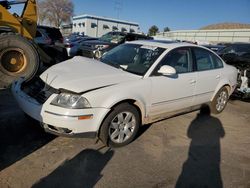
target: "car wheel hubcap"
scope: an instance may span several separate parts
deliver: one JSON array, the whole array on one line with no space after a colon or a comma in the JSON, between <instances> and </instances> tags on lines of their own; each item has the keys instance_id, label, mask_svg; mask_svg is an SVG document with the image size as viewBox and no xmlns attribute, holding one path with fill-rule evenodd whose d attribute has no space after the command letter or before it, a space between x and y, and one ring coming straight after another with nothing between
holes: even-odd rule
<instances>
[{"instance_id":1,"label":"car wheel hubcap","mask_svg":"<svg viewBox=\"0 0 250 188\"><path fill-rule=\"evenodd\" d=\"M224 109L224 108L226 104L228 99L227 92L226 91L222 91L218 97L217 100L216 108L218 112L219 110L219 112Z\"/></svg>"},{"instance_id":2,"label":"car wheel hubcap","mask_svg":"<svg viewBox=\"0 0 250 188\"><path fill-rule=\"evenodd\" d=\"M136 124L136 120L134 115L130 112L121 112L114 117L110 124L109 129L109 137L111 140L112 141L116 143L122 143L129 139L132 136L135 129Z\"/></svg>"}]
</instances>

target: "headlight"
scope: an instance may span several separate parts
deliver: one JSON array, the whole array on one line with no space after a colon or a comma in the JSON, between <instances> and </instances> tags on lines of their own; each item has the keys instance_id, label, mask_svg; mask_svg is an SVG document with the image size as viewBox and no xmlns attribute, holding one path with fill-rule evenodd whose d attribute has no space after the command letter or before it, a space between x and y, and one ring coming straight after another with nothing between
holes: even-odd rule
<instances>
[{"instance_id":1,"label":"headlight","mask_svg":"<svg viewBox=\"0 0 250 188\"><path fill-rule=\"evenodd\" d=\"M95 49L97 49L101 50L105 49L109 47L109 45L95 45Z\"/></svg>"},{"instance_id":2,"label":"headlight","mask_svg":"<svg viewBox=\"0 0 250 188\"><path fill-rule=\"evenodd\" d=\"M66 108L78 109L89 108L91 107L89 101L85 98L79 95L75 94L65 93L61 93L50 103L53 105L54 105Z\"/></svg>"}]
</instances>

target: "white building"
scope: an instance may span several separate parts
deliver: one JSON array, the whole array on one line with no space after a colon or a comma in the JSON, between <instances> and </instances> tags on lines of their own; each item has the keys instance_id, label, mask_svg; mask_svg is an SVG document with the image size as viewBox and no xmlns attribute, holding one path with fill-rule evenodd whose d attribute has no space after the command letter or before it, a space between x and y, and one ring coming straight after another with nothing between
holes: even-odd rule
<instances>
[{"instance_id":1,"label":"white building","mask_svg":"<svg viewBox=\"0 0 250 188\"><path fill-rule=\"evenodd\" d=\"M113 31L133 32L138 33L139 31L139 24L134 22L130 22L122 20L115 19L90 15L84 14L86 15L82 15L73 17L72 33L73 32L84 32L84 34L93 37L99 37L108 32Z\"/></svg>"},{"instance_id":2,"label":"white building","mask_svg":"<svg viewBox=\"0 0 250 188\"><path fill-rule=\"evenodd\" d=\"M163 37L176 40L186 40L196 42L202 41L205 42L205 41L213 43L224 42L250 42L250 29L216 29L212 30L178 30L174 31L157 33L157 37Z\"/></svg>"}]
</instances>

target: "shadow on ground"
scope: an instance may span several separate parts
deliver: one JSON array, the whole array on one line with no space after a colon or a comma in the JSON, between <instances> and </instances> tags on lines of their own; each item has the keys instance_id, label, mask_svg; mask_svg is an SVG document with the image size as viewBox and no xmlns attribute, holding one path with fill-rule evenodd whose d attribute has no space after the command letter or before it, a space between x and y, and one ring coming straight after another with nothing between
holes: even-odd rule
<instances>
[{"instance_id":1,"label":"shadow on ground","mask_svg":"<svg viewBox=\"0 0 250 188\"><path fill-rule=\"evenodd\" d=\"M8 90L0 90L0 171L16 162L35 151L55 138L55 136L45 133L42 129L37 122L25 116L24 114L18 106Z\"/></svg>"},{"instance_id":2,"label":"shadow on ground","mask_svg":"<svg viewBox=\"0 0 250 188\"><path fill-rule=\"evenodd\" d=\"M42 179L32 186L34 188L54 187L58 187L62 188L65 187L78 188L76 187L92 188L103 176L101 172L110 160L115 152L109 149L104 154L97 150L90 149L86 149L81 152L76 156L72 159L65 162L50 174L46 177Z\"/></svg>"},{"instance_id":3,"label":"shadow on ground","mask_svg":"<svg viewBox=\"0 0 250 188\"><path fill-rule=\"evenodd\" d=\"M211 116L210 114L210 110L208 106L203 106L200 111L196 118L192 121L188 129L187 135L191 139L191 143L189 149L188 158L183 165L182 171L178 179L176 184L176 188L223 188L223 183L221 177L220 168L221 154L220 139L225 136L225 132L223 127L219 119Z\"/></svg>"}]
</instances>

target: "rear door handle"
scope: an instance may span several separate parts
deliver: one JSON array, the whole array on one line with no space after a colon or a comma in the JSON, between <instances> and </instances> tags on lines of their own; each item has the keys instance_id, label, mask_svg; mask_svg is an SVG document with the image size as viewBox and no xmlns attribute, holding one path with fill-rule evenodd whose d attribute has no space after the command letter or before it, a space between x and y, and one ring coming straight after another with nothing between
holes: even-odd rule
<instances>
[{"instance_id":1,"label":"rear door handle","mask_svg":"<svg viewBox=\"0 0 250 188\"><path fill-rule=\"evenodd\" d=\"M190 84L195 84L196 82L196 80L192 80L194 79L190 80Z\"/></svg>"},{"instance_id":2,"label":"rear door handle","mask_svg":"<svg viewBox=\"0 0 250 188\"><path fill-rule=\"evenodd\" d=\"M220 79L220 75L218 75L217 74L216 79Z\"/></svg>"}]
</instances>

